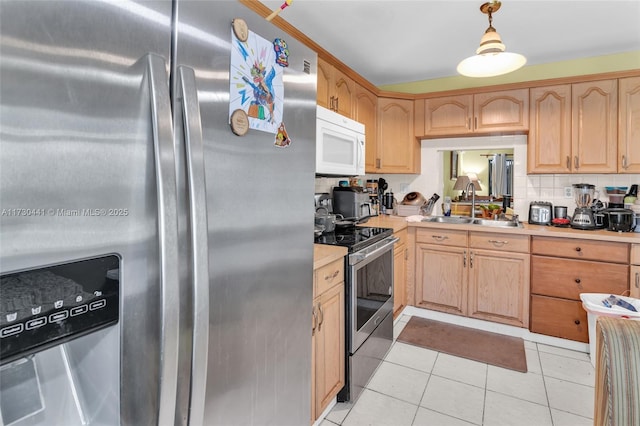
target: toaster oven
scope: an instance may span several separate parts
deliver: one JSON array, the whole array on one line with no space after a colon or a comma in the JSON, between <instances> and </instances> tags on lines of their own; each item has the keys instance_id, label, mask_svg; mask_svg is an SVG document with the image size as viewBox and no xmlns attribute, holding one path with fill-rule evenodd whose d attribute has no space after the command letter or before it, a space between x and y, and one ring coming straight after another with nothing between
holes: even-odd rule
<instances>
[{"instance_id":1,"label":"toaster oven","mask_svg":"<svg viewBox=\"0 0 640 426\"><path fill-rule=\"evenodd\" d=\"M552 204L550 202L534 201L530 203L529 211L528 224L545 225L550 225L553 218L552 214L553 210Z\"/></svg>"}]
</instances>

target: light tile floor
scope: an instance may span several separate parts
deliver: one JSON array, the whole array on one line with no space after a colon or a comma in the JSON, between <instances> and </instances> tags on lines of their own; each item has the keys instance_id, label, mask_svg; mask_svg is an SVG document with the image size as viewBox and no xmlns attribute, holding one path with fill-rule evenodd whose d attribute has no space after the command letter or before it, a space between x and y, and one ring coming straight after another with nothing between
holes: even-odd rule
<instances>
[{"instance_id":1,"label":"light tile floor","mask_svg":"<svg viewBox=\"0 0 640 426\"><path fill-rule=\"evenodd\" d=\"M322 426L344 425L441 426L473 425L494 426L500 425L537 426L571 426L592 425L595 373L587 354L532 342L525 341L528 372L522 373L402 343L395 342L356 403L338 403L319 425ZM394 325L394 339L398 336L410 317L405 315Z\"/></svg>"}]
</instances>

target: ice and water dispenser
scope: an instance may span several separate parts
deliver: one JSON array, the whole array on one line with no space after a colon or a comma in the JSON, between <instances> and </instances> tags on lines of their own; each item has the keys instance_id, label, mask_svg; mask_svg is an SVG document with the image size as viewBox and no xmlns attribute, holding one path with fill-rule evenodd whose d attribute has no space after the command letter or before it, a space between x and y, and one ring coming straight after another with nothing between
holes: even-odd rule
<instances>
[{"instance_id":1,"label":"ice and water dispenser","mask_svg":"<svg viewBox=\"0 0 640 426\"><path fill-rule=\"evenodd\" d=\"M94 258L7 273L0 275L0 425L75 424L119 424L119 395L120 335L118 327L110 327L119 322L120 276L120 258L114 254Z\"/></svg>"}]
</instances>

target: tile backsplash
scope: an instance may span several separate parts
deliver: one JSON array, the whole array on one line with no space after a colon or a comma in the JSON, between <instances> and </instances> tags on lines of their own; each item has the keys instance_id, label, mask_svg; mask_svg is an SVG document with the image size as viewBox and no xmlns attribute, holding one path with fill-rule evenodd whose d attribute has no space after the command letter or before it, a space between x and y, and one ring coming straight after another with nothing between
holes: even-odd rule
<instances>
[{"instance_id":1,"label":"tile backsplash","mask_svg":"<svg viewBox=\"0 0 640 426\"><path fill-rule=\"evenodd\" d=\"M455 138L422 140L421 147L422 173L418 175L413 174L401 175L396 174L366 175L361 177L364 183L369 179L375 179L382 177L387 181L397 200L401 201L408 192L417 191L429 198L434 192L442 196L443 190L443 151L488 148L486 149L514 148L514 170L513 195L515 212L520 215L522 221L528 218L529 202L534 201L547 201L555 205L567 206L571 216L576 206L572 192L570 197L565 197L565 188L577 183L593 184L599 192L598 198L603 201L608 201L605 186L629 186L633 184L640 184L640 174L570 174L526 175L527 157L526 135L499 136ZM332 188L338 185L339 180L348 180L348 178L316 178L316 192L331 192ZM434 214L441 214L440 205Z\"/></svg>"}]
</instances>

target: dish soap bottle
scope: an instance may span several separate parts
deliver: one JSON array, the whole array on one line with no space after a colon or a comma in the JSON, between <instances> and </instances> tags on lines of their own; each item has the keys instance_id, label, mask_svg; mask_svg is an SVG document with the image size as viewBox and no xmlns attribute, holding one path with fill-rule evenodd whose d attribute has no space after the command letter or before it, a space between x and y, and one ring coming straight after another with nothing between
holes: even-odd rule
<instances>
[{"instance_id":1,"label":"dish soap bottle","mask_svg":"<svg viewBox=\"0 0 640 426\"><path fill-rule=\"evenodd\" d=\"M625 205L630 205L634 204L637 199L638 185L636 184L632 184L629 191L625 196L624 199L625 208L627 206Z\"/></svg>"},{"instance_id":2,"label":"dish soap bottle","mask_svg":"<svg viewBox=\"0 0 640 426\"><path fill-rule=\"evenodd\" d=\"M443 210L443 215L446 216L450 216L451 214L451 197L447 196L444 197Z\"/></svg>"}]
</instances>

